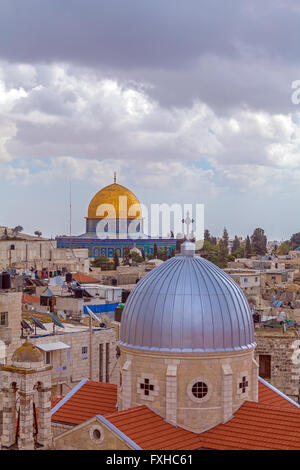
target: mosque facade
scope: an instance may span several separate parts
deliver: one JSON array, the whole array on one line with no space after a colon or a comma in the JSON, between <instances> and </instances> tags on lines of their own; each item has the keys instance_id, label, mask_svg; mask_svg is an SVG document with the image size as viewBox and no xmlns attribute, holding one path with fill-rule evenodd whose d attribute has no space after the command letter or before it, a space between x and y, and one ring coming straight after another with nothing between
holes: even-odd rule
<instances>
[{"instance_id":1,"label":"mosque facade","mask_svg":"<svg viewBox=\"0 0 300 470\"><path fill-rule=\"evenodd\" d=\"M125 250L129 249L136 248L147 255L153 255L155 244L159 250L167 250L168 254L171 254L172 249L176 250L176 239L172 238L154 238L144 233L144 220L142 216L142 209L139 201L132 191L116 182L116 176L114 176L114 183L103 188L94 196L90 202L86 219L86 232L78 236L61 236L56 238L58 248L69 248L74 249L81 248L85 248L89 250L89 257L94 258L101 256L105 256L112 259L116 252L120 258L124 257Z\"/></svg>"}]
</instances>

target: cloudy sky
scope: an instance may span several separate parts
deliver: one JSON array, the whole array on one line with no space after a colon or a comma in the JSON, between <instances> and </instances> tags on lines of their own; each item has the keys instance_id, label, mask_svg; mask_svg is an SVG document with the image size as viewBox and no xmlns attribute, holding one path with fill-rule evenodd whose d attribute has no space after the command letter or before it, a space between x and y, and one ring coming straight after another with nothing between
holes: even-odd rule
<instances>
[{"instance_id":1,"label":"cloudy sky","mask_svg":"<svg viewBox=\"0 0 300 470\"><path fill-rule=\"evenodd\" d=\"M292 102L292 83L300 78L300 6L298 0L186 0L109 0L0 0L0 151L1 225L14 226L21 224L27 233L39 230L49 237L69 232L69 185L72 181L73 233L79 234L85 231L84 219L90 199L101 187L113 182L113 171L117 171L119 183L130 187L143 203L205 203L205 226L218 236L227 226L230 236L251 234L256 226L263 227L269 239L285 239L300 229L299 211L300 191L300 105Z\"/></svg>"}]
</instances>

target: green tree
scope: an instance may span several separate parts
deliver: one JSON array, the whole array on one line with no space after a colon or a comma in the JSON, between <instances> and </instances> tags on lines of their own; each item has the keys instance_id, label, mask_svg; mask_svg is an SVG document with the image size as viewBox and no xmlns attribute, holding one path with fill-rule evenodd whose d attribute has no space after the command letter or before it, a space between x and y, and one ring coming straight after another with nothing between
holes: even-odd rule
<instances>
[{"instance_id":1,"label":"green tree","mask_svg":"<svg viewBox=\"0 0 300 470\"><path fill-rule=\"evenodd\" d=\"M123 255L123 264L128 264L130 252L130 248L129 246L125 246L124 248Z\"/></svg>"},{"instance_id":2,"label":"green tree","mask_svg":"<svg viewBox=\"0 0 300 470\"><path fill-rule=\"evenodd\" d=\"M224 227L223 236L222 238L223 242L222 246L222 250L225 250L226 255L228 255L229 249L228 251L229 242L229 238L228 233L226 227Z\"/></svg>"},{"instance_id":3,"label":"green tree","mask_svg":"<svg viewBox=\"0 0 300 470\"><path fill-rule=\"evenodd\" d=\"M250 258L252 253L252 250L250 238L247 234L245 249L245 254L247 258Z\"/></svg>"},{"instance_id":4,"label":"green tree","mask_svg":"<svg viewBox=\"0 0 300 470\"><path fill-rule=\"evenodd\" d=\"M94 267L100 267L102 271L103 270L111 270L115 268L114 263L109 260L110 259L105 256L101 256L95 259L96 260L91 261L91 266Z\"/></svg>"},{"instance_id":5,"label":"green tree","mask_svg":"<svg viewBox=\"0 0 300 470\"><path fill-rule=\"evenodd\" d=\"M153 248L153 253L155 259L158 255L158 250L157 245L155 242Z\"/></svg>"},{"instance_id":6,"label":"green tree","mask_svg":"<svg viewBox=\"0 0 300 470\"><path fill-rule=\"evenodd\" d=\"M232 253L239 249L240 247L240 241L238 237L237 236L236 234L235 237L233 241L232 248Z\"/></svg>"},{"instance_id":7,"label":"green tree","mask_svg":"<svg viewBox=\"0 0 300 470\"><path fill-rule=\"evenodd\" d=\"M264 230L260 228L256 228L253 233L251 237L251 242L252 252L257 255L265 255L265 254L267 250L267 238L264 233Z\"/></svg>"},{"instance_id":8,"label":"green tree","mask_svg":"<svg viewBox=\"0 0 300 470\"><path fill-rule=\"evenodd\" d=\"M228 248L226 245L226 243L223 238L219 240L218 248L219 252L219 258L221 263L221 267L226 267L227 264Z\"/></svg>"},{"instance_id":9,"label":"green tree","mask_svg":"<svg viewBox=\"0 0 300 470\"><path fill-rule=\"evenodd\" d=\"M38 231L35 231L34 234L35 235L38 237L41 237L42 236L42 232Z\"/></svg>"},{"instance_id":10,"label":"green tree","mask_svg":"<svg viewBox=\"0 0 300 470\"><path fill-rule=\"evenodd\" d=\"M208 229L205 229L204 234L204 241L210 242L211 241L211 237L210 233Z\"/></svg>"},{"instance_id":11,"label":"green tree","mask_svg":"<svg viewBox=\"0 0 300 470\"><path fill-rule=\"evenodd\" d=\"M246 255L245 250L246 252L245 246L240 246L240 247L236 249L236 250L231 253L234 257L235 258L244 258Z\"/></svg>"},{"instance_id":12,"label":"green tree","mask_svg":"<svg viewBox=\"0 0 300 470\"><path fill-rule=\"evenodd\" d=\"M297 233L296 233L291 236L290 243L292 247L292 249L294 249L298 247L299 245L300 247L300 232L299 232Z\"/></svg>"},{"instance_id":13,"label":"green tree","mask_svg":"<svg viewBox=\"0 0 300 470\"><path fill-rule=\"evenodd\" d=\"M131 254L132 256L132 261L137 263L141 263L145 260L144 259L143 257L139 255L140 254L134 251L133 250Z\"/></svg>"},{"instance_id":14,"label":"green tree","mask_svg":"<svg viewBox=\"0 0 300 470\"><path fill-rule=\"evenodd\" d=\"M163 259L162 257L163 261L166 261L168 258L168 253L166 245L164 248L163 255Z\"/></svg>"},{"instance_id":15,"label":"green tree","mask_svg":"<svg viewBox=\"0 0 300 470\"><path fill-rule=\"evenodd\" d=\"M119 259L117 251L115 251L114 254L114 266L116 270L117 268L118 267L120 263L119 264Z\"/></svg>"},{"instance_id":16,"label":"green tree","mask_svg":"<svg viewBox=\"0 0 300 470\"><path fill-rule=\"evenodd\" d=\"M174 257L175 255L175 251L173 247L171 250L171 257Z\"/></svg>"},{"instance_id":17,"label":"green tree","mask_svg":"<svg viewBox=\"0 0 300 470\"><path fill-rule=\"evenodd\" d=\"M285 240L278 248L277 247L276 254L280 256L281 255L285 255L289 253L289 252L292 248L292 246L289 240Z\"/></svg>"},{"instance_id":18,"label":"green tree","mask_svg":"<svg viewBox=\"0 0 300 470\"><path fill-rule=\"evenodd\" d=\"M16 235L24 230L22 226L19 225L14 228L13 229L13 233Z\"/></svg>"},{"instance_id":19,"label":"green tree","mask_svg":"<svg viewBox=\"0 0 300 470\"><path fill-rule=\"evenodd\" d=\"M210 239L211 244L217 246L217 238L215 237L211 237L211 241Z\"/></svg>"}]
</instances>

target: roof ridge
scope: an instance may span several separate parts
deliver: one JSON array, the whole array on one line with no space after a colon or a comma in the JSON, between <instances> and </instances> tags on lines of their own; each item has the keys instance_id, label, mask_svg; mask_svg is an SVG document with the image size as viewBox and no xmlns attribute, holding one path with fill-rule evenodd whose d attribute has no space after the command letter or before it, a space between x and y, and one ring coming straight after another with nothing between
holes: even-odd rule
<instances>
[{"instance_id":1,"label":"roof ridge","mask_svg":"<svg viewBox=\"0 0 300 470\"><path fill-rule=\"evenodd\" d=\"M143 405L138 405L134 407L124 410L118 410L115 412L109 415L106 415L105 418L107 419L116 416L125 415L134 411L140 410L144 408L151 411L146 405L142 404Z\"/></svg>"}]
</instances>

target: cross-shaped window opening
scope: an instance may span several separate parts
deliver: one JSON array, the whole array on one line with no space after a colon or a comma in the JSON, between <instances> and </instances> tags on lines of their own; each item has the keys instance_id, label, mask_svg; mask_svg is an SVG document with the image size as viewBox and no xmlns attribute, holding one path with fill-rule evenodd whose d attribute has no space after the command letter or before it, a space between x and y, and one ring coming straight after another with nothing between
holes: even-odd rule
<instances>
[{"instance_id":1,"label":"cross-shaped window opening","mask_svg":"<svg viewBox=\"0 0 300 470\"><path fill-rule=\"evenodd\" d=\"M247 382L245 375L243 378L242 376L242 380L239 384L239 388L242 389L242 393L245 393L248 386L248 380Z\"/></svg>"},{"instance_id":2,"label":"cross-shaped window opening","mask_svg":"<svg viewBox=\"0 0 300 470\"><path fill-rule=\"evenodd\" d=\"M140 386L141 389L144 390L144 395L149 395L149 391L153 391L154 389L154 385L150 384L150 383L149 379L144 378L144 383L141 383Z\"/></svg>"}]
</instances>

